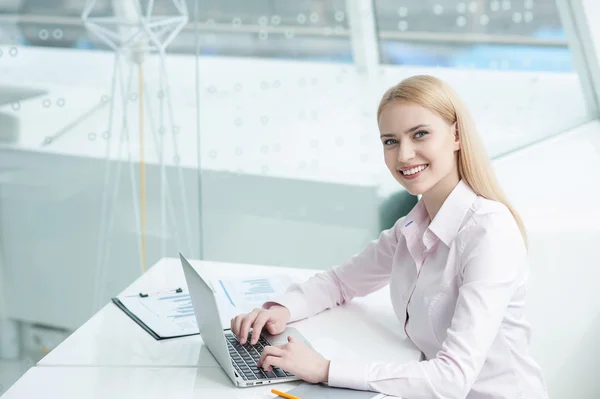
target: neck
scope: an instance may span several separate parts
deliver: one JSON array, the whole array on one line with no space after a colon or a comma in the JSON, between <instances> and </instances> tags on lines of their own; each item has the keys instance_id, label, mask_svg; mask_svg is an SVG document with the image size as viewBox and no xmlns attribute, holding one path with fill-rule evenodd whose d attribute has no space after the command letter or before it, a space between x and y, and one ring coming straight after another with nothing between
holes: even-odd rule
<instances>
[{"instance_id":1,"label":"neck","mask_svg":"<svg viewBox=\"0 0 600 399\"><path fill-rule=\"evenodd\" d=\"M423 194L423 200L431 222L434 219L445 201L453 190L456 187L460 180L457 169L455 170L441 180L427 192Z\"/></svg>"}]
</instances>

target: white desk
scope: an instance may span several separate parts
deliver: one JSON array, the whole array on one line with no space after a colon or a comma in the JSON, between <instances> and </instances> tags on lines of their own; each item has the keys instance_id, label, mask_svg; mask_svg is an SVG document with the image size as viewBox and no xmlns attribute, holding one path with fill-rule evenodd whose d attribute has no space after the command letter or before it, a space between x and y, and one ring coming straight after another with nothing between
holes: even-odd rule
<instances>
[{"instance_id":1,"label":"white desk","mask_svg":"<svg viewBox=\"0 0 600 399\"><path fill-rule=\"evenodd\" d=\"M219 368L130 368L108 367L33 367L3 395L1 399L26 399L37 398L60 399L197 399L211 398L262 399L277 397L269 392L272 387L287 391L298 383L288 383L240 389L234 388L226 374Z\"/></svg>"},{"instance_id":2,"label":"white desk","mask_svg":"<svg viewBox=\"0 0 600 399\"><path fill-rule=\"evenodd\" d=\"M199 336L157 342L112 303L106 306L29 371L6 392L2 399L23 399L35 397L60 398L107 398L147 399L216 397L221 398L273 398L270 386L236 389L203 344ZM322 313L312 318L293 323L323 355L329 358L361 358L384 361L410 361L419 359L420 353L402 334L402 327L393 313L386 288L364 298L358 298L347 304ZM164 289L185 284L180 263L177 258L167 258L160 261L125 290L125 294ZM303 279L313 274L315 270L282 268L213 262L191 261L206 277L211 278L227 275L254 275L268 272L289 275ZM280 390L288 390L299 383L276 384Z\"/></svg>"},{"instance_id":3,"label":"white desk","mask_svg":"<svg viewBox=\"0 0 600 399\"><path fill-rule=\"evenodd\" d=\"M109 303L62 343L39 362L38 366L65 366L194 367L219 367L198 336L162 341L156 341L113 304ZM357 298L350 303L322 313L312 318L293 323L325 357L343 356L379 360L408 361L418 359L421 353L403 336L403 329L393 312L386 288L364 298ZM180 286L186 287L179 259L167 258L160 261L146 273L129 286L123 293L128 294L143 291L152 291ZM302 280L315 273L313 270L211 262L192 261L192 265L199 268L206 277L213 278L228 275L254 275L268 273L286 274ZM352 345L352 351L342 350L342 343L353 343L359 341L362 345Z\"/></svg>"}]
</instances>

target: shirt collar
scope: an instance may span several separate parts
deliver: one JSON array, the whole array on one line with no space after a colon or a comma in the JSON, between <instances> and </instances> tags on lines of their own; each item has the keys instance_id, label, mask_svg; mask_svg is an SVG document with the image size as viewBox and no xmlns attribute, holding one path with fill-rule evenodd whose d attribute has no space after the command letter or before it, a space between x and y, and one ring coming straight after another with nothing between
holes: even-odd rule
<instances>
[{"instance_id":1,"label":"shirt collar","mask_svg":"<svg viewBox=\"0 0 600 399\"><path fill-rule=\"evenodd\" d=\"M429 217L423 201L421 199L406 216L404 220L403 224L400 228L401 233L407 238L411 237L413 235L418 231L422 230L422 226L426 226L429 221Z\"/></svg>"},{"instance_id":2,"label":"shirt collar","mask_svg":"<svg viewBox=\"0 0 600 399\"><path fill-rule=\"evenodd\" d=\"M460 228L465 215L473 203L477 195L462 179L459 182L442 205L442 206L428 227L445 245L449 247L456 236Z\"/></svg>"}]
</instances>

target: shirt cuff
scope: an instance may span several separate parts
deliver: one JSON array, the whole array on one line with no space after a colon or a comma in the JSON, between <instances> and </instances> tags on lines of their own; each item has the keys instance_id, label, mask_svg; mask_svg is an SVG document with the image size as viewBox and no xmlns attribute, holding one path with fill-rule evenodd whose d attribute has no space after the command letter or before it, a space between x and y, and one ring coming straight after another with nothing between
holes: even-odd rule
<instances>
[{"instance_id":1,"label":"shirt cuff","mask_svg":"<svg viewBox=\"0 0 600 399\"><path fill-rule=\"evenodd\" d=\"M262 308L268 309L274 305L280 305L286 307L290 313L290 322L306 318L306 317L310 316L309 311L308 304L305 297L302 293L296 292L288 292L279 297L272 301L267 302L262 305Z\"/></svg>"},{"instance_id":2,"label":"shirt cuff","mask_svg":"<svg viewBox=\"0 0 600 399\"><path fill-rule=\"evenodd\" d=\"M368 383L368 365L361 362L341 360L331 360L330 362L328 380L328 385L334 387L347 388L365 391L369 390Z\"/></svg>"}]
</instances>

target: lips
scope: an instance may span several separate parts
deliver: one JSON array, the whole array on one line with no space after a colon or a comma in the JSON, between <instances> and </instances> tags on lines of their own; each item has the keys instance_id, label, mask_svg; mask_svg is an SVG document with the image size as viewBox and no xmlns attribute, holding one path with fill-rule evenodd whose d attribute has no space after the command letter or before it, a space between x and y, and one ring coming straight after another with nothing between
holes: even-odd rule
<instances>
[{"instance_id":1,"label":"lips","mask_svg":"<svg viewBox=\"0 0 600 399\"><path fill-rule=\"evenodd\" d=\"M418 177L423 174L423 172L427 171L429 166L429 164L424 164L425 167L418 172L410 175L403 175L405 174L401 171L403 170L398 170L398 172L403 179L410 180L414 179ZM420 168L424 165L419 165L418 168ZM414 168L409 169L412 170L416 168Z\"/></svg>"}]
</instances>

